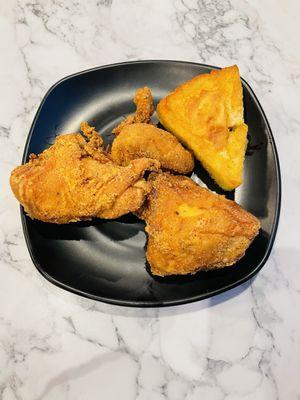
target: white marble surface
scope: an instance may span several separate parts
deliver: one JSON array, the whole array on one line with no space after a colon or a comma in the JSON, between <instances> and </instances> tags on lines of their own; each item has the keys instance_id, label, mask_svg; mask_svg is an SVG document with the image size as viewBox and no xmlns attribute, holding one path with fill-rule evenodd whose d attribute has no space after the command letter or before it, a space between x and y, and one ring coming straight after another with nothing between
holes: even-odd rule
<instances>
[{"instance_id":1,"label":"white marble surface","mask_svg":"<svg viewBox=\"0 0 300 400\"><path fill-rule=\"evenodd\" d=\"M300 71L300 27L298 19L300 8L298 0L212 0L208 1L136 0L76 0L0 0L0 152L1 160L0 245L0 400L72 399L207 400L295 400L300 398L300 249L298 228L300 219L299 203L300 193ZM41 99L49 87L61 77L80 70L109 63L135 59L182 59L222 66L238 63L242 74L251 84L264 108L274 133L281 162L283 185L282 214L276 243L270 259L254 281L227 293L202 302L166 309L129 309L111 306L84 299L56 288L38 274L29 257L21 229L18 205L9 189L8 176L11 169L20 162L24 144L32 119Z\"/></svg>"}]
</instances>

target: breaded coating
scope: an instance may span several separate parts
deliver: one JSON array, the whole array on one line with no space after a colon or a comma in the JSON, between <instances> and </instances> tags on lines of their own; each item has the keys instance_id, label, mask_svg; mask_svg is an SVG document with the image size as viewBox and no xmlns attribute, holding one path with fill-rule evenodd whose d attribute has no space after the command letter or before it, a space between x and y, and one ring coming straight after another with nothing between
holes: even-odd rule
<instances>
[{"instance_id":1,"label":"breaded coating","mask_svg":"<svg viewBox=\"0 0 300 400\"><path fill-rule=\"evenodd\" d=\"M136 106L136 112L133 114L126 117L118 126L114 128L112 132L116 135L120 133L125 126L136 123L148 123L151 121L151 117L154 111L153 99L151 91L147 86L144 87L137 90L134 98L134 102Z\"/></svg>"},{"instance_id":2,"label":"breaded coating","mask_svg":"<svg viewBox=\"0 0 300 400\"><path fill-rule=\"evenodd\" d=\"M225 190L233 190L241 184L243 179L243 167L247 142L247 126L244 122L243 115L243 99L242 86L238 68L236 65L219 70L215 70L208 74L199 75L181 85L158 103L157 110L158 119L164 127L178 137L188 148L192 150L195 156L202 164L219 186Z\"/></svg>"},{"instance_id":3,"label":"breaded coating","mask_svg":"<svg viewBox=\"0 0 300 400\"><path fill-rule=\"evenodd\" d=\"M54 144L37 156L32 155L29 162L16 168L11 174L10 183L14 194L24 208L26 213L32 218L52 223L62 224L90 219L94 217L105 218L116 218L129 212L134 211L141 206L150 187L142 178L146 170L158 170L160 165L157 161L145 158L133 161L125 167L116 166L104 152L102 146L102 139L93 128L84 123L81 127L87 139L81 135L75 133L58 136Z\"/></svg>"},{"instance_id":4,"label":"breaded coating","mask_svg":"<svg viewBox=\"0 0 300 400\"><path fill-rule=\"evenodd\" d=\"M153 274L161 276L194 273L201 270L209 270L226 267L235 263L244 256L245 252L254 238L258 233L261 224L256 217L243 209L236 203L199 186L189 178L165 173L161 174L152 173L149 178L152 183L151 192L138 215L145 220L148 237L146 256Z\"/></svg>"},{"instance_id":5,"label":"breaded coating","mask_svg":"<svg viewBox=\"0 0 300 400\"><path fill-rule=\"evenodd\" d=\"M158 128L153 125L142 123L136 123L125 126L112 143L111 154L112 159L116 164L124 166L128 165L132 160L144 157L159 160L162 169L182 174L186 174L192 171L194 167L194 160L192 154L181 145L177 138L168 132Z\"/></svg>"}]
</instances>

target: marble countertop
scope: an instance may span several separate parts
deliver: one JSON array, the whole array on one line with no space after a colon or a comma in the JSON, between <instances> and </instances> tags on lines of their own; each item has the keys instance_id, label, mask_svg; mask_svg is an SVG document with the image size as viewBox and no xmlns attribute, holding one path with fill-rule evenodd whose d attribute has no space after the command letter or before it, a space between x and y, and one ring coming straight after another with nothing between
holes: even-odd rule
<instances>
[{"instance_id":1,"label":"marble countertop","mask_svg":"<svg viewBox=\"0 0 300 400\"><path fill-rule=\"evenodd\" d=\"M200 0L196 1L182 0L96 0L84 1L0 0L0 157L1 196L0 209L0 400L76 399L205 400L300 400L300 249L298 229L300 218L300 133L299 99L300 95L300 26L298 22L300 7L298 0ZM221 66L237 63L243 76L252 86L262 104L274 133L280 158L283 182L282 214L275 245L269 260L254 280L226 293L201 302L163 309L135 309L112 306L82 298L53 286L38 273L30 259L22 232L18 206L9 189L8 178L11 169L19 164L30 125L41 99L52 84L66 75L95 66L134 59L168 59L187 60Z\"/></svg>"}]
</instances>

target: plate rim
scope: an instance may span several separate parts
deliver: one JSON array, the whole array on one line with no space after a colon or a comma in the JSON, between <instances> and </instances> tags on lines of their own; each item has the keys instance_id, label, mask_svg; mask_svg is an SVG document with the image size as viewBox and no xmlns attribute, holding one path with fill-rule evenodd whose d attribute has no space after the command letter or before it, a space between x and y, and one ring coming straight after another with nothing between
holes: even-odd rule
<instances>
[{"instance_id":1,"label":"plate rim","mask_svg":"<svg viewBox=\"0 0 300 400\"><path fill-rule=\"evenodd\" d=\"M175 306L191 303L209 298L232 289L242 284L251 279L262 269L269 257L274 244L279 223L281 208L282 184L279 157L271 127L264 111L258 99L250 85L245 79L241 77L243 84L251 94L262 116L267 127L267 134L274 156L277 186L276 197L276 206L273 224L267 249L262 260L249 274L235 282L219 289L204 293L191 297L174 300L147 302L149 301L119 300L91 294L75 288L57 280L44 271L34 255L34 250L29 236L25 212L20 205L21 222L26 244L29 252L30 257L34 265L41 275L53 284L72 293L97 301L118 306L146 308L151 308ZM22 159L22 164L25 164L28 154L28 149L37 120L45 102L53 90L65 81L84 74L108 68L137 64L154 64L165 63L163 64L173 63L200 66L205 68L218 70L223 68L207 64L181 60L151 59L147 60L136 60L114 63L83 70L66 76L59 80L50 87L42 99L34 117L25 143Z\"/></svg>"}]
</instances>

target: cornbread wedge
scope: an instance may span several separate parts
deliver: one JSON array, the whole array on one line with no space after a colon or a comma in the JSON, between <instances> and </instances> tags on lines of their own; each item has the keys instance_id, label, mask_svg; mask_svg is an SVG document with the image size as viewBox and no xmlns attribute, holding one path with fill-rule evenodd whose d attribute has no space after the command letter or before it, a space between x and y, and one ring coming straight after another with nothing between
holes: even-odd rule
<instances>
[{"instance_id":1,"label":"cornbread wedge","mask_svg":"<svg viewBox=\"0 0 300 400\"><path fill-rule=\"evenodd\" d=\"M157 108L158 119L164 127L176 136L190 149L220 187L225 190L233 190L242 183L243 175L243 167L247 142L247 126L244 122L243 115L243 100L242 87L238 67L234 65L220 70L215 70L208 74L202 74L179 86L171 93L160 101Z\"/></svg>"}]
</instances>

